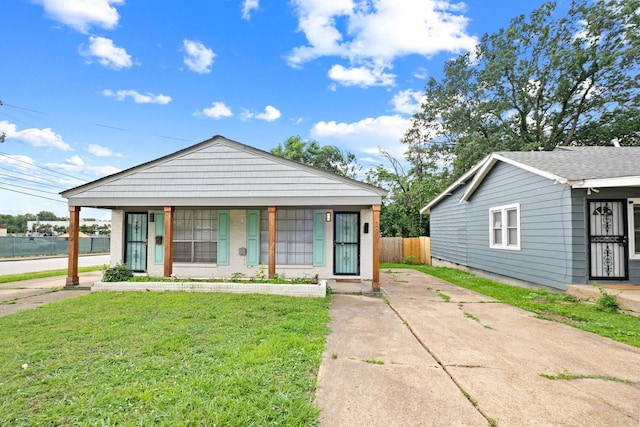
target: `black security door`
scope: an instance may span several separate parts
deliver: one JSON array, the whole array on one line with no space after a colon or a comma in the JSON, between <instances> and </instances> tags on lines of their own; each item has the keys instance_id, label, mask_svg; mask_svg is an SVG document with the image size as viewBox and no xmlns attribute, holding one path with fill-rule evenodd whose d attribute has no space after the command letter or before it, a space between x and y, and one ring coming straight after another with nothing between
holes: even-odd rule
<instances>
[{"instance_id":1,"label":"black security door","mask_svg":"<svg viewBox=\"0 0 640 427\"><path fill-rule=\"evenodd\" d=\"M628 262L627 250L626 213L624 201L614 200L588 201L589 209L590 273L590 279L601 279L624 280L628 278L627 266Z\"/></svg>"},{"instance_id":2,"label":"black security door","mask_svg":"<svg viewBox=\"0 0 640 427\"><path fill-rule=\"evenodd\" d=\"M126 213L125 246L125 262L130 269L137 272L142 272L146 270L147 266L147 213Z\"/></svg>"}]
</instances>

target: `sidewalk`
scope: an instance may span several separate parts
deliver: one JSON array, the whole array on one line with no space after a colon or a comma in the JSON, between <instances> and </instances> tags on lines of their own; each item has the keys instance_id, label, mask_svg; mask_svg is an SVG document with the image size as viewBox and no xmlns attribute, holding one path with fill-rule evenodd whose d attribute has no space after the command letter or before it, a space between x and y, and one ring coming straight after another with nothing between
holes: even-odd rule
<instances>
[{"instance_id":1,"label":"sidewalk","mask_svg":"<svg viewBox=\"0 0 640 427\"><path fill-rule=\"evenodd\" d=\"M413 426L488 425L495 423L499 426L640 426L640 349L554 322L538 319L533 314L413 270L400 269L381 274L383 297L334 294L330 312L331 328L319 373L317 396L322 426ZM548 379L560 375L570 379Z\"/></svg>"},{"instance_id":2,"label":"sidewalk","mask_svg":"<svg viewBox=\"0 0 640 427\"><path fill-rule=\"evenodd\" d=\"M24 281L4 283L0 285L0 316L12 314L27 309L34 308L46 303L58 301L83 295L90 293L90 290L64 290L66 277L62 276L54 276L54 277L34 279ZM93 282L99 280L102 276L102 271L95 271L79 274L80 283L79 288L86 287L90 287Z\"/></svg>"}]
</instances>

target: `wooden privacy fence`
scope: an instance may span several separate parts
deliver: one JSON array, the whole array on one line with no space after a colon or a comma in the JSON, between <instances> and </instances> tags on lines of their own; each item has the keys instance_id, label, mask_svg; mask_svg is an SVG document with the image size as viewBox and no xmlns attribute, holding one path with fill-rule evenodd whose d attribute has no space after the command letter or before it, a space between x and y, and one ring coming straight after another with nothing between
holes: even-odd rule
<instances>
[{"instance_id":1,"label":"wooden privacy fence","mask_svg":"<svg viewBox=\"0 0 640 427\"><path fill-rule=\"evenodd\" d=\"M414 238L390 237L382 237L380 244L380 262L387 263L399 263L406 262L414 264L430 264L430 237L421 236Z\"/></svg>"}]
</instances>

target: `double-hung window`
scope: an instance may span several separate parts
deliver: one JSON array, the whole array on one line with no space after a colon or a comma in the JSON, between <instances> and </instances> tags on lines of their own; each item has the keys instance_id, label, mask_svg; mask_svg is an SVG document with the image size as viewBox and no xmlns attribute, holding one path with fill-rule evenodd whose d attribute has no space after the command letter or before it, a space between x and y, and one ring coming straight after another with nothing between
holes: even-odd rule
<instances>
[{"instance_id":1,"label":"double-hung window","mask_svg":"<svg viewBox=\"0 0 640 427\"><path fill-rule=\"evenodd\" d=\"M284 265L313 265L313 237L314 213L313 209L278 209L276 215L276 263Z\"/></svg>"},{"instance_id":2,"label":"double-hung window","mask_svg":"<svg viewBox=\"0 0 640 427\"><path fill-rule=\"evenodd\" d=\"M182 210L176 210L174 216L174 222L173 261L187 263L216 263L218 256L218 211L209 209L186 209Z\"/></svg>"},{"instance_id":3,"label":"double-hung window","mask_svg":"<svg viewBox=\"0 0 640 427\"><path fill-rule=\"evenodd\" d=\"M629 257L633 259L640 259L640 199L629 199L628 207L629 206L628 222L629 230Z\"/></svg>"},{"instance_id":4,"label":"double-hung window","mask_svg":"<svg viewBox=\"0 0 640 427\"><path fill-rule=\"evenodd\" d=\"M520 250L520 204L512 204L503 206L495 207L489 209L490 234L490 247L498 249Z\"/></svg>"}]
</instances>

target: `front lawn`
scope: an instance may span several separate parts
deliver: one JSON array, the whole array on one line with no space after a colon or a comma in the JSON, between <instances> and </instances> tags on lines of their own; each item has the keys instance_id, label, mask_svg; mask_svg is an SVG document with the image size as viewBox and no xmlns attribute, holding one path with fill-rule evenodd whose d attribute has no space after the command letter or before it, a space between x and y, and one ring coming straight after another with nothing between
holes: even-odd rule
<instances>
[{"instance_id":1,"label":"front lawn","mask_svg":"<svg viewBox=\"0 0 640 427\"><path fill-rule=\"evenodd\" d=\"M318 410L313 404L317 373L327 333L329 299L177 292L155 293L98 293L51 304L0 318L0 425L23 426L42 425L163 425L167 426L262 425L317 425Z\"/></svg>"},{"instance_id":2,"label":"front lawn","mask_svg":"<svg viewBox=\"0 0 640 427\"><path fill-rule=\"evenodd\" d=\"M479 277L455 268L437 267L426 265L382 264L380 269L403 268L411 268L444 280L454 285L469 289L494 298L505 303L536 313L539 317L560 322L628 344L640 347L640 317L622 313L613 313L600 310L594 305L587 305L576 300L572 297L563 293L552 292L507 285Z\"/></svg>"}]
</instances>

